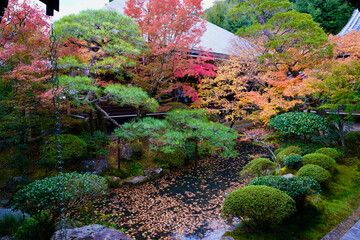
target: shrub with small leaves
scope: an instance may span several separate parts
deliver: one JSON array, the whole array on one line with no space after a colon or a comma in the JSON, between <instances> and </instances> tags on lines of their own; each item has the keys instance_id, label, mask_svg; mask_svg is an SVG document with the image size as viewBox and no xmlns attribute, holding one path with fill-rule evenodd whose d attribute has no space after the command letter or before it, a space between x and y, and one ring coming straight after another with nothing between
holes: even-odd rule
<instances>
[{"instance_id":1,"label":"shrub with small leaves","mask_svg":"<svg viewBox=\"0 0 360 240\"><path fill-rule=\"evenodd\" d=\"M277 157L280 161L282 163L284 162L285 158L289 157L289 156L294 154L301 155L301 149L299 147L295 146L290 146L286 148L277 154Z\"/></svg>"},{"instance_id":2,"label":"shrub with small leaves","mask_svg":"<svg viewBox=\"0 0 360 240\"><path fill-rule=\"evenodd\" d=\"M284 165L290 167L288 168L297 169L302 166L303 159L300 155L296 154L292 154L294 155L291 155L285 158L284 163Z\"/></svg>"},{"instance_id":3,"label":"shrub with small leaves","mask_svg":"<svg viewBox=\"0 0 360 240\"><path fill-rule=\"evenodd\" d=\"M326 130L328 124L326 120L321 116L313 113L303 112L289 112L282 114L278 115L271 119L268 125L272 128L274 128L289 136L305 136L305 137L318 134L320 130Z\"/></svg>"},{"instance_id":4,"label":"shrub with small leaves","mask_svg":"<svg viewBox=\"0 0 360 240\"><path fill-rule=\"evenodd\" d=\"M68 173L35 181L27 185L13 196L13 208L29 214L39 220L42 215L44 214L54 222L60 215L60 210L59 205L62 197L64 203L67 208L71 208L86 201L91 198L105 194L107 189L107 184L105 179L97 175L81 174L75 172L73 173ZM60 180L63 184L65 190L60 193L59 188Z\"/></svg>"},{"instance_id":5,"label":"shrub with small leaves","mask_svg":"<svg viewBox=\"0 0 360 240\"><path fill-rule=\"evenodd\" d=\"M326 155L319 153L311 153L313 154L308 154L304 156L303 157L304 160L303 165L312 164L318 165L319 166L331 172L334 170L334 166L336 165L336 161L330 157Z\"/></svg>"},{"instance_id":6,"label":"shrub with small leaves","mask_svg":"<svg viewBox=\"0 0 360 240\"><path fill-rule=\"evenodd\" d=\"M330 172L325 169L317 165L312 164L308 164L300 168L297 174L297 177L309 177L319 182L319 183L323 183L328 179L331 177Z\"/></svg>"},{"instance_id":7,"label":"shrub with small leaves","mask_svg":"<svg viewBox=\"0 0 360 240\"><path fill-rule=\"evenodd\" d=\"M296 146L300 148L301 150L301 154L298 155L303 155L311 153L314 153L317 149L324 148L322 147L324 146L319 143L315 143L308 141L288 141L290 142L286 142L283 144L276 150L275 149L275 154L277 154L284 150L285 149L290 146Z\"/></svg>"},{"instance_id":8,"label":"shrub with small leaves","mask_svg":"<svg viewBox=\"0 0 360 240\"><path fill-rule=\"evenodd\" d=\"M242 171L240 173L240 177L245 178L251 178L266 175L272 174L275 170L277 166L277 164L265 158L256 158L258 159L253 159L253 160L246 164Z\"/></svg>"},{"instance_id":9,"label":"shrub with small leaves","mask_svg":"<svg viewBox=\"0 0 360 240\"><path fill-rule=\"evenodd\" d=\"M336 149L332 148L323 148L316 150L315 154L316 153L320 153L328 156L335 160L336 160L344 156L343 153L342 153Z\"/></svg>"},{"instance_id":10,"label":"shrub with small leaves","mask_svg":"<svg viewBox=\"0 0 360 240\"><path fill-rule=\"evenodd\" d=\"M294 199L297 202L302 202L306 195L316 194L320 192L321 190L320 184L315 180L311 178L307 177L300 177L286 178L282 176L263 176L265 177L260 177L250 182L249 186L262 185L272 187L280 190L284 192Z\"/></svg>"},{"instance_id":11,"label":"shrub with small leaves","mask_svg":"<svg viewBox=\"0 0 360 240\"><path fill-rule=\"evenodd\" d=\"M245 223L252 224L256 226L260 226L264 224L277 224L283 221L287 217L291 215L296 210L295 205L295 201L285 193L277 189L266 186L249 186L235 190L226 197L222 209L222 211L225 217L238 217Z\"/></svg>"}]
</instances>

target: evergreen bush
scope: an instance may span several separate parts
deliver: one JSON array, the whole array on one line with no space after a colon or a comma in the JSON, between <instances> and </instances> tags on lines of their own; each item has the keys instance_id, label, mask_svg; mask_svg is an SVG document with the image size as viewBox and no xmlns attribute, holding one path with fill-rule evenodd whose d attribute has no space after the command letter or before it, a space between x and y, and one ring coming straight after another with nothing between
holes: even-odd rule
<instances>
[{"instance_id":1,"label":"evergreen bush","mask_svg":"<svg viewBox=\"0 0 360 240\"><path fill-rule=\"evenodd\" d=\"M334 168L335 164L336 166L336 161L330 157L326 155L319 153L311 153L313 154L308 154L304 156L303 157L304 160L303 165L312 164L318 165L319 166L329 171L329 172L333 172Z\"/></svg>"},{"instance_id":2,"label":"evergreen bush","mask_svg":"<svg viewBox=\"0 0 360 240\"><path fill-rule=\"evenodd\" d=\"M75 159L79 159L85 155L87 151L87 145L85 141L74 135L68 134L60 134L61 152L62 160L66 161ZM58 148L57 147L58 143L53 135L52 137L47 138L40 147L40 159L39 164L49 169L53 168L57 162L57 157L58 153L57 152Z\"/></svg>"},{"instance_id":3,"label":"evergreen bush","mask_svg":"<svg viewBox=\"0 0 360 240\"><path fill-rule=\"evenodd\" d=\"M316 150L315 154L316 153L320 153L328 156L335 160L339 160L338 159L343 157L344 156L343 153L342 153L336 149L332 148L323 148Z\"/></svg>"},{"instance_id":4,"label":"evergreen bush","mask_svg":"<svg viewBox=\"0 0 360 240\"><path fill-rule=\"evenodd\" d=\"M260 226L264 224L277 224L283 221L285 218L290 216L296 209L294 200L284 192L274 188L266 186L249 186L235 190L230 193L225 200L222 208L222 212L226 218L227 217L231 216L240 218L244 223L254 224L256 226Z\"/></svg>"},{"instance_id":5,"label":"evergreen bush","mask_svg":"<svg viewBox=\"0 0 360 240\"><path fill-rule=\"evenodd\" d=\"M294 199L297 202L302 202L306 195L310 195L314 193L319 193L321 190L320 184L315 180L311 178L307 177L300 177L286 178L282 176L265 176L263 177L259 177L254 180L250 182L249 186L262 185L272 187L280 190L284 192Z\"/></svg>"},{"instance_id":6,"label":"evergreen bush","mask_svg":"<svg viewBox=\"0 0 360 240\"><path fill-rule=\"evenodd\" d=\"M331 177L330 172L325 169L317 165L312 164L308 164L300 168L297 174L297 177L308 177L313 179L319 182L319 183L323 183Z\"/></svg>"},{"instance_id":7,"label":"evergreen bush","mask_svg":"<svg viewBox=\"0 0 360 240\"><path fill-rule=\"evenodd\" d=\"M323 131L327 129L327 121L321 116L313 113L303 112L290 112L282 114L276 116L270 120L268 125L273 128L280 131L286 135L291 136L302 136L307 137L318 134L321 129Z\"/></svg>"},{"instance_id":8,"label":"evergreen bush","mask_svg":"<svg viewBox=\"0 0 360 240\"><path fill-rule=\"evenodd\" d=\"M294 155L291 155L285 158L284 163L284 165L290 167L288 168L296 169L302 166L303 160L303 159L300 155L296 154L292 154Z\"/></svg>"},{"instance_id":9,"label":"evergreen bush","mask_svg":"<svg viewBox=\"0 0 360 240\"><path fill-rule=\"evenodd\" d=\"M285 158L289 157L289 156L294 154L301 155L301 149L299 147L295 146L290 146L286 148L277 154L277 157L279 161L280 159L280 163L283 164L285 159Z\"/></svg>"}]
</instances>

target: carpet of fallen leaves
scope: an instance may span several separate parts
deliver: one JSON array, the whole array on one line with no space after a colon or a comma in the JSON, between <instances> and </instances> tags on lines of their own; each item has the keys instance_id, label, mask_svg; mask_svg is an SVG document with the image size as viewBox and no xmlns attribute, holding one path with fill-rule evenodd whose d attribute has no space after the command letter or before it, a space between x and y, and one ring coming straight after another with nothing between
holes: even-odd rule
<instances>
[{"instance_id":1,"label":"carpet of fallen leaves","mask_svg":"<svg viewBox=\"0 0 360 240\"><path fill-rule=\"evenodd\" d=\"M239 146L239 156L235 158L212 158L204 159L199 165L197 169L193 166L189 166L171 173L159 179L151 181L139 186L123 186L110 192L105 198L100 200L95 204L95 208L98 213L112 216L113 223L119 228L126 229L127 234L137 240L146 239L220 239L225 232L232 229L232 224L228 224L221 216L221 208L225 194L244 186L246 182L240 179L238 173L249 159L248 154L254 154L265 153L263 149L257 146L247 146L244 153L244 146Z\"/></svg>"}]
</instances>

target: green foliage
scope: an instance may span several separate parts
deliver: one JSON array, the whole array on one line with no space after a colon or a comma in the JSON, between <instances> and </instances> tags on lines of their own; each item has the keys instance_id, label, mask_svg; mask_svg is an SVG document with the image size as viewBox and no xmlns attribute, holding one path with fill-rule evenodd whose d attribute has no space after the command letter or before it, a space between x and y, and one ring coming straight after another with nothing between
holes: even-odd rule
<instances>
[{"instance_id":1,"label":"green foliage","mask_svg":"<svg viewBox=\"0 0 360 240\"><path fill-rule=\"evenodd\" d=\"M120 105L121 106L126 105L130 105L136 107L134 108L138 108L141 106L146 110L150 111L151 112L155 112L158 108L159 107L158 102L154 99L149 97L147 93L140 88L136 87L126 86L119 84L110 84L112 85L107 85L104 89L104 93L110 94L110 99L114 101Z\"/></svg>"},{"instance_id":2,"label":"green foliage","mask_svg":"<svg viewBox=\"0 0 360 240\"><path fill-rule=\"evenodd\" d=\"M344 137L346 146L347 146L348 151L354 154L356 154L356 156L360 157L360 131L350 131L352 132L348 132Z\"/></svg>"},{"instance_id":3,"label":"green foliage","mask_svg":"<svg viewBox=\"0 0 360 240\"><path fill-rule=\"evenodd\" d=\"M257 177L259 176L272 174L275 170L277 166L277 164L265 158L256 158L258 159L253 159L253 160L246 164L242 171L240 173L240 177L250 178Z\"/></svg>"},{"instance_id":4,"label":"green foliage","mask_svg":"<svg viewBox=\"0 0 360 240\"><path fill-rule=\"evenodd\" d=\"M81 44L81 41L85 41L90 50L96 52L100 50L103 51L102 57L94 58L92 60L92 66L88 66L95 70L119 73L124 67L134 64L129 57L131 55L140 55L145 48L144 40L141 38L139 29L131 18L123 16L115 11L101 10L87 10L76 14L71 14L64 17L54 23L54 29L59 35L62 41L68 41L70 38L76 44Z\"/></svg>"},{"instance_id":5,"label":"green foliage","mask_svg":"<svg viewBox=\"0 0 360 240\"><path fill-rule=\"evenodd\" d=\"M238 0L228 0L226 1L216 1L212 7L204 11L204 18L208 21L216 25L233 33L236 33L239 28L244 28L248 27L252 24L252 20L245 15L239 14L230 10L238 5L242 1Z\"/></svg>"},{"instance_id":6,"label":"green foliage","mask_svg":"<svg viewBox=\"0 0 360 240\"><path fill-rule=\"evenodd\" d=\"M317 152L314 153L320 153L328 156L335 160L336 160L343 157L345 155L336 149L334 148L322 148L315 151Z\"/></svg>"},{"instance_id":7,"label":"green foliage","mask_svg":"<svg viewBox=\"0 0 360 240\"><path fill-rule=\"evenodd\" d=\"M290 167L288 168L297 169L302 166L303 159L300 155L296 154L288 156L284 160L284 165Z\"/></svg>"},{"instance_id":8,"label":"green foliage","mask_svg":"<svg viewBox=\"0 0 360 240\"><path fill-rule=\"evenodd\" d=\"M336 161L332 158L326 155L319 153L311 153L313 154L308 154L303 156L304 161L303 162L304 165L311 164L317 165L329 171L329 172L333 172L334 168L335 164L336 166Z\"/></svg>"},{"instance_id":9,"label":"green foliage","mask_svg":"<svg viewBox=\"0 0 360 240\"><path fill-rule=\"evenodd\" d=\"M320 23L320 26L325 29L325 31L333 34L337 34L346 24L350 18L354 9L346 0L325 0L327 1L319 0L314 0L310 1L306 0L288 0L294 4L291 8L297 11L302 13L306 13L310 14L313 18L315 22Z\"/></svg>"},{"instance_id":10,"label":"green foliage","mask_svg":"<svg viewBox=\"0 0 360 240\"><path fill-rule=\"evenodd\" d=\"M62 198L66 208L70 209L75 206L89 199L105 194L107 187L105 179L97 175L81 174L73 172L75 173L68 173L35 181L27 185L15 194L13 198L13 203L12 207L16 209L29 214L33 217L39 220L43 214L50 220L54 222L60 215L60 208L59 210L60 199ZM59 188L60 180L66 190L59 192Z\"/></svg>"},{"instance_id":11,"label":"green foliage","mask_svg":"<svg viewBox=\"0 0 360 240\"><path fill-rule=\"evenodd\" d=\"M166 153L161 153L157 156L159 160L167 163L169 167L180 167L184 165L185 163L185 159L186 157L184 153L179 150L177 150L172 152Z\"/></svg>"},{"instance_id":12,"label":"green foliage","mask_svg":"<svg viewBox=\"0 0 360 240\"><path fill-rule=\"evenodd\" d=\"M159 136L159 134L169 127L168 123L165 121L149 117L145 117L145 118L138 119L132 120L134 121L124 123L120 128L115 129L114 134L116 136L122 139L129 141L133 141L138 139L155 138Z\"/></svg>"},{"instance_id":13,"label":"green foliage","mask_svg":"<svg viewBox=\"0 0 360 240\"><path fill-rule=\"evenodd\" d=\"M281 114L271 119L269 123L269 126L275 129L280 131L286 135L291 136L302 136L307 137L313 135L317 135L321 129L321 131L326 130L327 122L324 118L318 115L312 113L304 112L289 112L287 113Z\"/></svg>"},{"instance_id":14,"label":"green foliage","mask_svg":"<svg viewBox=\"0 0 360 240\"><path fill-rule=\"evenodd\" d=\"M15 234L19 227L23 224L24 220L23 216L20 214L6 214L0 217L0 236L12 235L16 235Z\"/></svg>"},{"instance_id":15,"label":"green foliage","mask_svg":"<svg viewBox=\"0 0 360 240\"><path fill-rule=\"evenodd\" d=\"M324 146L318 143L314 143L310 141L288 141L283 144L276 150L275 149L275 154L277 154L283 150L290 146L296 146L300 148L301 150L301 154L299 155L304 155L306 154L313 153L318 149L322 148Z\"/></svg>"},{"instance_id":16,"label":"green foliage","mask_svg":"<svg viewBox=\"0 0 360 240\"><path fill-rule=\"evenodd\" d=\"M297 174L297 177L309 177L319 182L319 183L323 183L330 178L331 175L330 174L327 170L317 165L312 164L308 164L300 168Z\"/></svg>"},{"instance_id":17,"label":"green foliage","mask_svg":"<svg viewBox=\"0 0 360 240\"><path fill-rule=\"evenodd\" d=\"M38 240L46 239L50 239L54 231L54 226L48 223L48 218L47 220L45 216L41 216L40 220L30 217L26 219L25 220L23 224L17 229L16 235L16 239L23 240L29 240L40 239Z\"/></svg>"},{"instance_id":18,"label":"green foliage","mask_svg":"<svg viewBox=\"0 0 360 240\"><path fill-rule=\"evenodd\" d=\"M283 163L284 160L288 157L294 154L302 155L301 154L301 149L299 147L295 146L290 146L286 148L277 154L277 156L282 163Z\"/></svg>"},{"instance_id":19,"label":"green foliage","mask_svg":"<svg viewBox=\"0 0 360 240\"><path fill-rule=\"evenodd\" d=\"M138 176L143 174L144 167L143 166L141 163L136 163L134 162L130 164L128 171L129 171L129 175L132 176Z\"/></svg>"},{"instance_id":20,"label":"green foliage","mask_svg":"<svg viewBox=\"0 0 360 240\"><path fill-rule=\"evenodd\" d=\"M266 186L249 186L238 189L230 193L225 199L222 210L225 217L231 216L238 217L246 223L250 220L250 223L260 227L263 224L278 224L291 215L296 209L294 200L285 193L277 189Z\"/></svg>"},{"instance_id":21,"label":"green foliage","mask_svg":"<svg viewBox=\"0 0 360 240\"><path fill-rule=\"evenodd\" d=\"M294 199L296 203L301 203L304 199L306 195L316 194L320 193L321 189L320 184L315 180L311 178L307 177L300 177L286 178L282 176L266 176L264 177L259 177L249 183L249 186L262 185L272 187L280 190L284 192Z\"/></svg>"},{"instance_id":22,"label":"green foliage","mask_svg":"<svg viewBox=\"0 0 360 240\"><path fill-rule=\"evenodd\" d=\"M105 149L105 147L108 143L109 145L109 139L107 135L103 132L96 130L92 136L91 135L90 133L86 133L79 136L81 139L85 141L90 151L87 151L88 157L90 157L93 155L105 155L109 153L109 151Z\"/></svg>"},{"instance_id":23,"label":"green foliage","mask_svg":"<svg viewBox=\"0 0 360 240\"><path fill-rule=\"evenodd\" d=\"M86 153L87 147L86 142L74 135L68 134L63 134L59 136L60 141L62 150L61 151L61 155L62 159L66 161L71 160L79 160ZM53 168L57 162L57 152L58 148L57 147L58 143L55 138L55 136L50 136L44 141L40 147L40 155L41 159L39 164L49 169Z\"/></svg>"},{"instance_id":24,"label":"green foliage","mask_svg":"<svg viewBox=\"0 0 360 240\"><path fill-rule=\"evenodd\" d=\"M220 150L222 156L231 156L236 154L234 148L237 135L235 131L220 124L209 121L206 116L206 112L202 110L195 110L177 109L169 112L166 116L165 120L161 120L150 118L137 119L130 123L123 124L121 128L115 129L114 135L123 139L132 141L136 139L149 139L149 149L160 151L164 153L170 153L176 151L186 152L190 142L196 143L201 150L206 150L203 154L210 153L210 154Z\"/></svg>"},{"instance_id":25,"label":"green foliage","mask_svg":"<svg viewBox=\"0 0 360 240\"><path fill-rule=\"evenodd\" d=\"M29 169L32 164L32 163L29 158L29 148L28 144L17 144L15 147L15 153L10 157L9 162L9 167L17 169L19 169L21 173L24 173L25 170Z\"/></svg>"},{"instance_id":26,"label":"green foliage","mask_svg":"<svg viewBox=\"0 0 360 240\"><path fill-rule=\"evenodd\" d=\"M135 142L131 143L129 147L131 151L133 156L133 160L136 160L137 161L141 159L143 155L143 144L140 142Z\"/></svg>"}]
</instances>

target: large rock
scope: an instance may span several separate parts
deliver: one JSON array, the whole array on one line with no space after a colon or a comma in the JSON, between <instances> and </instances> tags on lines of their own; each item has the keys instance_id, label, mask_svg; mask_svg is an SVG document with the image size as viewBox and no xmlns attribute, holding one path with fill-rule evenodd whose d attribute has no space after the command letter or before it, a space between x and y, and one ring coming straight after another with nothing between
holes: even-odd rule
<instances>
[{"instance_id":1,"label":"large rock","mask_svg":"<svg viewBox=\"0 0 360 240\"><path fill-rule=\"evenodd\" d=\"M17 177L10 177L10 178L5 187L3 187L7 189L11 192L15 192L18 186L18 185L23 184L29 183L28 182L29 180L25 177L19 176L15 176Z\"/></svg>"},{"instance_id":2,"label":"large rock","mask_svg":"<svg viewBox=\"0 0 360 240\"><path fill-rule=\"evenodd\" d=\"M81 163L81 170L82 172L86 172L94 174L100 174L108 167L108 163L107 159L96 159L94 160L83 160Z\"/></svg>"},{"instance_id":3,"label":"large rock","mask_svg":"<svg viewBox=\"0 0 360 240\"><path fill-rule=\"evenodd\" d=\"M165 174L165 171L161 168L157 168L159 169L151 170L144 170L144 172L145 176L149 177L151 179L155 179L159 178Z\"/></svg>"},{"instance_id":4,"label":"large rock","mask_svg":"<svg viewBox=\"0 0 360 240\"><path fill-rule=\"evenodd\" d=\"M66 234L65 239L87 240L133 240L133 239L129 237L124 233L118 230L107 228L104 226L96 224L92 225L90 225L79 228L70 229L66 229L65 232ZM52 240L60 240L64 239L62 237L61 230L57 230L54 234L51 239Z\"/></svg>"},{"instance_id":5,"label":"large rock","mask_svg":"<svg viewBox=\"0 0 360 240\"><path fill-rule=\"evenodd\" d=\"M134 177L132 179L128 179L124 180L124 183L132 185L139 185L148 181L149 181L149 177L145 176L138 176Z\"/></svg>"},{"instance_id":6,"label":"large rock","mask_svg":"<svg viewBox=\"0 0 360 240\"><path fill-rule=\"evenodd\" d=\"M293 178L296 176L290 173L288 174L283 175L281 176L288 179L289 178Z\"/></svg>"}]
</instances>

